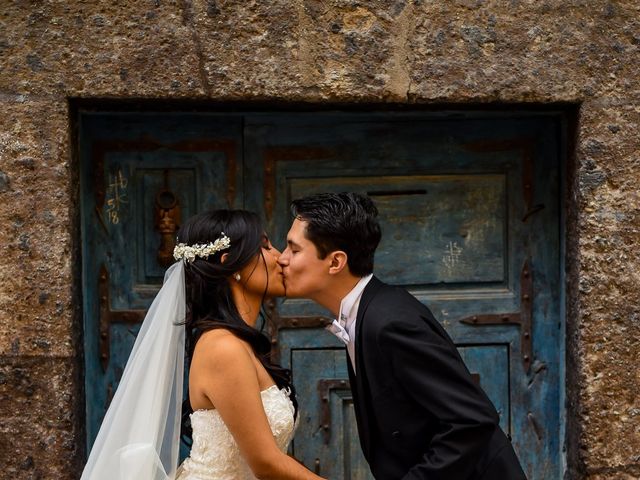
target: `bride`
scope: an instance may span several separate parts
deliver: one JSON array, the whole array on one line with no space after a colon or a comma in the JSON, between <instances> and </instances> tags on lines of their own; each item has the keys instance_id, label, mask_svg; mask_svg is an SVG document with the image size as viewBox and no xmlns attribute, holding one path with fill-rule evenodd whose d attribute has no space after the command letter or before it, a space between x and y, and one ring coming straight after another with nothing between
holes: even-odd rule
<instances>
[{"instance_id":1,"label":"bride","mask_svg":"<svg viewBox=\"0 0 640 480\"><path fill-rule=\"evenodd\" d=\"M285 295L282 272L277 262L280 252L273 247L264 233L257 214L240 210L216 210L194 216L181 227L174 253L177 263L168 269L163 286L147 313L117 390L99 432L80 480L219 480L276 479L316 480L321 479L285 453L293 434L297 406L289 371L269 362L270 341L254 327L265 298ZM188 396L186 402L193 442L190 455L177 470L185 355L189 366Z\"/></svg>"}]
</instances>

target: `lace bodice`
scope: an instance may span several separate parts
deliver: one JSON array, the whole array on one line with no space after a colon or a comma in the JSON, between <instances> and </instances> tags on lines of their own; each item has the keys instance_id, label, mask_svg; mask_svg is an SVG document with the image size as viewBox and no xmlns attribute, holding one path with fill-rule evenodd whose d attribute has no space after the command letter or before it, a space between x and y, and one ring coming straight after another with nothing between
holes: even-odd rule
<instances>
[{"instance_id":1,"label":"lace bodice","mask_svg":"<svg viewBox=\"0 0 640 480\"><path fill-rule=\"evenodd\" d=\"M197 410L190 416L193 432L193 443L190 455L184 462L176 480L254 480L255 478L240 452L234 439L216 409L211 410ZM261 392L262 400L267 418L277 444L282 451L286 451L294 432L294 408L286 390L281 390L274 385Z\"/></svg>"}]
</instances>

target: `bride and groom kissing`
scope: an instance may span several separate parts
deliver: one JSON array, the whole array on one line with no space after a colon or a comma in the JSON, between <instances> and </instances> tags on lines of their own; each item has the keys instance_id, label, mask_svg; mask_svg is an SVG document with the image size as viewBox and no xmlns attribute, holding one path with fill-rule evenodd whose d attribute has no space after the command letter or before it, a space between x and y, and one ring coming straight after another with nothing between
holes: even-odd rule
<instances>
[{"instance_id":1,"label":"bride and groom kissing","mask_svg":"<svg viewBox=\"0 0 640 480\"><path fill-rule=\"evenodd\" d=\"M508 438L498 425L498 413L480 387L474 382L451 340L429 309L403 289L385 284L372 274L374 254L381 237L377 208L368 197L353 193L312 195L292 202L293 221L284 251L279 252L267 238L256 214L237 210L218 210L195 215L180 228L175 251L176 263L168 269L163 286L146 316L123 375L90 454L81 479L191 480L220 479L321 479L285 453L293 434L298 407L289 371L269 361L270 341L255 327L263 301L270 297L309 298L329 310L336 320L327 328L344 342L361 447L375 479L485 479L526 479ZM189 457L178 467L178 449L181 428L193 441ZM189 365L188 395L182 399L184 358Z\"/></svg>"}]
</instances>

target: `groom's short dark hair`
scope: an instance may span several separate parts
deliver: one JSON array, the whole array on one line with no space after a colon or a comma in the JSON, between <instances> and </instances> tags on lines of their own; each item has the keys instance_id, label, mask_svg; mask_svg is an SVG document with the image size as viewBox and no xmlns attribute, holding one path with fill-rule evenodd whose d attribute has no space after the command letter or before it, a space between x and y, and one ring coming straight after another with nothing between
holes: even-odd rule
<instances>
[{"instance_id":1,"label":"groom's short dark hair","mask_svg":"<svg viewBox=\"0 0 640 480\"><path fill-rule=\"evenodd\" d=\"M358 276L365 276L373 272L374 254L381 237L380 226L377 219L378 210L370 198L360 194L348 192L341 193L321 193L294 200L291 205L291 211L295 217L307 223L305 236L317 247L319 258L325 258L328 253L338 250L344 251L347 255L349 269L352 274Z\"/></svg>"}]
</instances>

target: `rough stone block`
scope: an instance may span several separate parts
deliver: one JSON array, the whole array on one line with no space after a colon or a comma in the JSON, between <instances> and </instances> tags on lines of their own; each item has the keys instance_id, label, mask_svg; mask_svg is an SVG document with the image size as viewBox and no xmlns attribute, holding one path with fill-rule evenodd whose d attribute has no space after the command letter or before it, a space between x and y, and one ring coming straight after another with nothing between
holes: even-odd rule
<instances>
[{"instance_id":1,"label":"rough stone block","mask_svg":"<svg viewBox=\"0 0 640 480\"><path fill-rule=\"evenodd\" d=\"M73 287L72 262L72 234L73 224L70 211L73 202L72 198L69 140L69 121L66 101L36 100L24 97L3 100L0 105L3 113L0 117L0 169L3 187L0 191L0 254L0 354L43 354L67 356L74 353L76 347L72 343L73 306L71 296Z\"/></svg>"},{"instance_id":2,"label":"rough stone block","mask_svg":"<svg viewBox=\"0 0 640 480\"><path fill-rule=\"evenodd\" d=\"M204 95L201 80L197 44L189 20L189 2L163 1L141 2L104 2L89 5L82 2L51 1L34 4L19 2L4 3L0 20L0 51L3 55L0 91L25 94L107 97L196 97Z\"/></svg>"},{"instance_id":3,"label":"rough stone block","mask_svg":"<svg viewBox=\"0 0 640 480\"><path fill-rule=\"evenodd\" d=\"M82 437L78 428L80 407L73 385L77 385L77 366L72 358L8 356L0 356L0 461L2 465L2 477L14 479L49 479L64 480L77 478L83 451Z\"/></svg>"}]
</instances>

